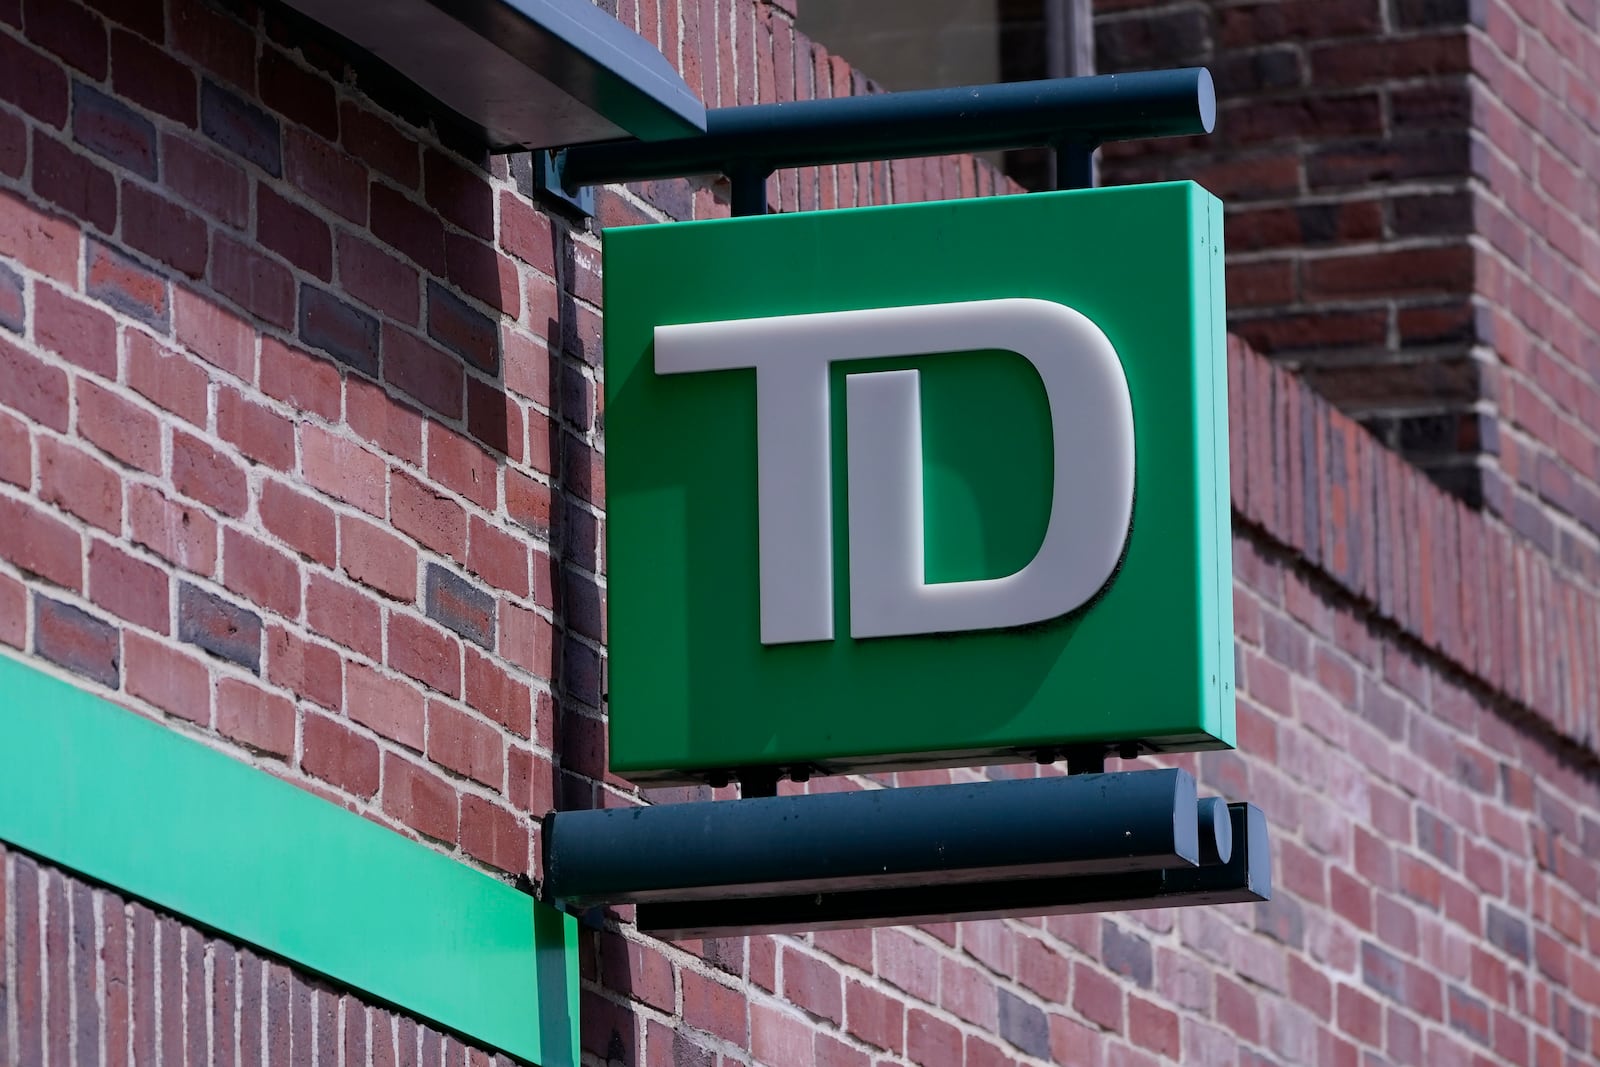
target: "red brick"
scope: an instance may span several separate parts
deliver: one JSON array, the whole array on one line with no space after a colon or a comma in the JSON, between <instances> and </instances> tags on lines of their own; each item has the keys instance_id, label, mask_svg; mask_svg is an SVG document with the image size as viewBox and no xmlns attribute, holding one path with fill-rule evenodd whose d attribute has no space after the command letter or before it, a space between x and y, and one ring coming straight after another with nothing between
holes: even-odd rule
<instances>
[{"instance_id":1,"label":"red brick","mask_svg":"<svg viewBox=\"0 0 1600 1067\"><path fill-rule=\"evenodd\" d=\"M783 997L813 1016L828 1020L837 1025L843 1022L844 1001L840 974L832 962L799 952L790 946L783 949Z\"/></svg>"},{"instance_id":2,"label":"red brick","mask_svg":"<svg viewBox=\"0 0 1600 1067\"><path fill-rule=\"evenodd\" d=\"M34 322L37 340L44 347L59 354L73 364L112 380L117 377L117 344L115 323L106 312L46 285L35 288Z\"/></svg>"},{"instance_id":3,"label":"red brick","mask_svg":"<svg viewBox=\"0 0 1600 1067\"><path fill-rule=\"evenodd\" d=\"M258 506L263 526L270 532L294 548L303 556L330 568L337 564L337 533L335 516L331 508L279 481L270 479L263 482Z\"/></svg>"},{"instance_id":4,"label":"red brick","mask_svg":"<svg viewBox=\"0 0 1600 1067\"><path fill-rule=\"evenodd\" d=\"M331 280L333 260L331 231L327 223L304 207L287 199L265 186L258 186L256 237L263 247L284 257L293 265L323 281Z\"/></svg>"},{"instance_id":5,"label":"red brick","mask_svg":"<svg viewBox=\"0 0 1600 1067\"><path fill-rule=\"evenodd\" d=\"M198 83L193 69L140 37L121 29L113 29L111 36L111 63L112 85L117 95L193 129L197 119ZM156 22L162 21L161 13L156 12Z\"/></svg>"},{"instance_id":6,"label":"red brick","mask_svg":"<svg viewBox=\"0 0 1600 1067\"><path fill-rule=\"evenodd\" d=\"M276 258L262 253L253 245L238 241L221 232L213 238L209 274L212 285L218 293L240 306L253 317L284 329L293 329L295 325L296 287L289 270Z\"/></svg>"},{"instance_id":7,"label":"red brick","mask_svg":"<svg viewBox=\"0 0 1600 1067\"><path fill-rule=\"evenodd\" d=\"M161 195L125 180L122 186L123 241L129 246L194 279L205 277L208 258L207 222L202 217Z\"/></svg>"},{"instance_id":8,"label":"red brick","mask_svg":"<svg viewBox=\"0 0 1600 1067\"><path fill-rule=\"evenodd\" d=\"M312 129L324 137L337 137L338 123L333 88L327 80L297 64L289 57L274 49L265 48L258 64L259 92L261 101L264 106ZM304 131L291 131L305 136Z\"/></svg>"},{"instance_id":9,"label":"red brick","mask_svg":"<svg viewBox=\"0 0 1600 1067\"><path fill-rule=\"evenodd\" d=\"M554 629L549 619L509 601L501 601L499 623L501 656L539 678L550 680L553 676L553 655Z\"/></svg>"},{"instance_id":10,"label":"red brick","mask_svg":"<svg viewBox=\"0 0 1600 1067\"><path fill-rule=\"evenodd\" d=\"M60 129L68 116L68 80L58 64L16 38L8 36L0 38L0 100L14 104L41 121Z\"/></svg>"},{"instance_id":11,"label":"red brick","mask_svg":"<svg viewBox=\"0 0 1600 1067\"><path fill-rule=\"evenodd\" d=\"M295 748L296 716L294 706L288 699L232 677L224 677L218 681L216 696L217 730L223 734L257 751L280 757L289 756Z\"/></svg>"},{"instance_id":12,"label":"red brick","mask_svg":"<svg viewBox=\"0 0 1600 1067\"><path fill-rule=\"evenodd\" d=\"M388 621L388 662L391 667L432 688L453 697L461 696L461 645L455 637L413 617L391 612Z\"/></svg>"},{"instance_id":13,"label":"red brick","mask_svg":"<svg viewBox=\"0 0 1600 1067\"><path fill-rule=\"evenodd\" d=\"M301 605L301 578L299 566L292 557L233 527L224 530L224 585L253 604L289 619L298 618Z\"/></svg>"},{"instance_id":14,"label":"red brick","mask_svg":"<svg viewBox=\"0 0 1600 1067\"><path fill-rule=\"evenodd\" d=\"M396 457L418 466L422 464L422 438L423 418L418 410L387 394L382 387L351 377L346 384L346 417L351 430L363 440Z\"/></svg>"},{"instance_id":15,"label":"red brick","mask_svg":"<svg viewBox=\"0 0 1600 1067\"><path fill-rule=\"evenodd\" d=\"M217 524L197 508L170 500L158 491L142 485L130 486L128 508L130 536L134 543L146 547L168 561L197 574L208 575L214 571L217 552Z\"/></svg>"},{"instance_id":16,"label":"red brick","mask_svg":"<svg viewBox=\"0 0 1600 1067\"><path fill-rule=\"evenodd\" d=\"M68 525L26 502L0 496L0 555L22 570L69 589L82 589L82 548L80 535Z\"/></svg>"},{"instance_id":17,"label":"red brick","mask_svg":"<svg viewBox=\"0 0 1600 1067\"><path fill-rule=\"evenodd\" d=\"M390 245L430 274L443 277L446 269L444 250L444 231L438 216L402 194L379 182L373 182L369 188L371 231L373 236Z\"/></svg>"},{"instance_id":18,"label":"red brick","mask_svg":"<svg viewBox=\"0 0 1600 1067\"><path fill-rule=\"evenodd\" d=\"M243 229L249 222L249 179L239 165L179 134L163 134L161 147L165 188L184 201L236 229Z\"/></svg>"},{"instance_id":19,"label":"red brick","mask_svg":"<svg viewBox=\"0 0 1600 1067\"><path fill-rule=\"evenodd\" d=\"M0 480L24 488L29 488L32 482L33 462L33 449L28 424L19 419L0 413Z\"/></svg>"},{"instance_id":20,"label":"red brick","mask_svg":"<svg viewBox=\"0 0 1600 1067\"><path fill-rule=\"evenodd\" d=\"M459 814L457 796L450 786L423 768L392 753L384 753L382 807L385 813L397 818L423 835L453 844L457 837Z\"/></svg>"},{"instance_id":21,"label":"red brick","mask_svg":"<svg viewBox=\"0 0 1600 1067\"><path fill-rule=\"evenodd\" d=\"M341 557L341 567L353 579L395 599L410 603L417 599L417 554L415 549L378 526L349 516L340 516Z\"/></svg>"},{"instance_id":22,"label":"red brick","mask_svg":"<svg viewBox=\"0 0 1600 1067\"><path fill-rule=\"evenodd\" d=\"M307 483L317 489L375 516L382 517L385 513L387 467L382 458L351 441L310 423L302 423L299 428L302 472Z\"/></svg>"},{"instance_id":23,"label":"red brick","mask_svg":"<svg viewBox=\"0 0 1600 1067\"><path fill-rule=\"evenodd\" d=\"M66 432L69 418L69 384L66 372L45 362L0 337L0 402L38 423L60 432Z\"/></svg>"},{"instance_id":24,"label":"red brick","mask_svg":"<svg viewBox=\"0 0 1600 1067\"><path fill-rule=\"evenodd\" d=\"M86 291L89 296L142 321L161 333L168 333L170 318L169 284L164 277L146 269L128 257L96 240L91 240L89 244Z\"/></svg>"},{"instance_id":25,"label":"red brick","mask_svg":"<svg viewBox=\"0 0 1600 1067\"><path fill-rule=\"evenodd\" d=\"M904 1049L905 1007L903 1003L854 980L847 980L846 985L846 1011L845 1028L849 1034L873 1046L898 1054Z\"/></svg>"},{"instance_id":26,"label":"red brick","mask_svg":"<svg viewBox=\"0 0 1600 1067\"><path fill-rule=\"evenodd\" d=\"M371 112L351 102L345 102L341 107L340 123L343 144L348 151L404 186L415 189L420 179L420 151L416 141Z\"/></svg>"},{"instance_id":27,"label":"red brick","mask_svg":"<svg viewBox=\"0 0 1600 1067\"><path fill-rule=\"evenodd\" d=\"M1072 1004L1073 1010L1091 1022L1107 1030L1119 1033L1123 1027L1123 1009L1122 992L1115 980L1080 962L1073 965L1073 978L1074 988Z\"/></svg>"},{"instance_id":28,"label":"red brick","mask_svg":"<svg viewBox=\"0 0 1600 1067\"><path fill-rule=\"evenodd\" d=\"M462 775L472 778L493 789L500 789L504 780L504 741L494 728L471 715L439 701L431 701L428 708L427 754L430 759Z\"/></svg>"},{"instance_id":29,"label":"red brick","mask_svg":"<svg viewBox=\"0 0 1600 1067\"><path fill-rule=\"evenodd\" d=\"M97 605L116 616L162 635L170 634L171 604L170 581L166 572L103 541L94 541L89 552L89 597Z\"/></svg>"},{"instance_id":30,"label":"red brick","mask_svg":"<svg viewBox=\"0 0 1600 1067\"><path fill-rule=\"evenodd\" d=\"M183 654L167 643L147 638L132 630L123 634L123 669L125 690L131 696L147 702L164 711L200 725L208 725L210 721L211 687L209 671L205 665Z\"/></svg>"},{"instance_id":31,"label":"red brick","mask_svg":"<svg viewBox=\"0 0 1600 1067\"><path fill-rule=\"evenodd\" d=\"M506 251L553 278L555 274L555 244L549 219L522 198L509 190L503 190L500 195L500 244Z\"/></svg>"},{"instance_id":32,"label":"red brick","mask_svg":"<svg viewBox=\"0 0 1600 1067\"><path fill-rule=\"evenodd\" d=\"M199 438L175 428L172 435L172 477L174 488L183 495L212 507L227 516L237 518L244 516L248 503L247 477L243 467L231 458Z\"/></svg>"},{"instance_id":33,"label":"red brick","mask_svg":"<svg viewBox=\"0 0 1600 1067\"><path fill-rule=\"evenodd\" d=\"M433 411L449 419L459 419L463 413L463 391L465 375L461 362L457 358L417 336L386 323L382 326L383 376L386 381Z\"/></svg>"},{"instance_id":34,"label":"red brick","mask_svg":"<svg viewBox=\"0 0 1600 1067\"><path fill-rule=\"evenodd\" d=\"M376 310L405 325L416 326L420 317L420 275L416 269L349 231L340 231L337 240L337 253L340 285L347 294Z\"/></svg>"},{"instance_id":35,"label":"red brick","mask_svg":"<svg viewBox=\"0 0 1600 1067\"><path fill-rule=\"evenodd\" d=\"M160 425L155 416L86 378L78 384L78 430L83 437L120 461L149 473L159 474L162 466Z\"/></svg>"},{"instance_id":36,"label":"red brick","mask_svg":"<svg viewBox=\"0 0 1600 1067\"><path fill-rule=\"evenodd\" d=\"M1135 1043L1171 1060L1177 1061L1180 1056L1180 1031L1178 1015L1138 996L1130 995L1128 1003L1128 1033Z\"/></svg>"},{"instance_id":37,"label":"red brick","mask_svg":"<svg viewBox=\"0 0 1600 1067\"><path fill-rule=\"evenodd\" d=\"M33 169L33 188L36 195L61 209L68 215L108 234L115 229L118 216L118 185L112 173L87 157L71 150L36 128L32 143ZM125 226L125 240L137 247L144 247L136 240L149 231L139 226ZM135 187L126 183L123 187L131 192ZM124 200L135 201L136 197L126 196Z\"/></svg>"},{"instance_id":38,"label":"red brick","mask_svg":"<svg viewBox=\"0 0 1600 1067\"><path fill-rule=\"evenodd\" d=\"M552 509L554 505L553 493L549 484L531 478L508 467L505 473L506 509L511 519L525 527L541 540L548 539L551 529Z\"/></svg>"},{"instance_id":39,"label":"red brick","mask_svg":"<svg viewBox=\"0 0 1600 1067\"><path fill-rule=\"evenodd\" d=\"M485 715L524 739L531 737L531 693L528 686L514 678L489 657L469 647L465 650L464 702L479 713Z\"/></svg>"},{"instance_id":40,"label":"red brick","mask_svg":"<svg viewBox=\"0 0 1600 1067\"><path fill-rule=\"evenodd\" d=\"M306 596L306 617L308 625L318 634L373 660L382 659L382 626L381 609L377 600L363 591L346 585L313 571L308 580Z\"/></svg>"},{"instance_id":41,"label":"red brick","mask_svg":"<svg viewBox=\"0 0 1600 1067\"><path fill-rule=\"evenodd\" d=\"M0 189L0 256L69 286L76 284L81 245L80 228L71 221L43 213L12 191Z\"/></svg>"},{"instance_id":42,"label":"red brick","mask_svg":"<svg viewBox=\"0 0 1600 1067\"><path fill-rule=\"evenodd\" d=\"M498 466L493 457L468 439L437 424L429 425L427 471L429 477L487 510L496 510L498 503Z\"/></svg>"},{"instance_id":43,"label":"red brick","mask_svg":"<svg viewBox=\"0 0 1600 1067\"><path fill-rule=\"evenodd\" d=\"M474 515L470 524L470 538L467 563L469 569L493 585L519 598L525 598L530 592L528 576L528 551L525 542L490 525Z\"/></svg>"},{"instance_id":44,"label":"red brick","mask_svg":"<svg viewBox=\"0 0 1600 1067\"><path fill-rule=\"evenodd\" d=\"M497 312L514 320L520 318L520 280L515 263L490 245L463 234L451 233L446 236L447 276L450 282L462 291Z\"/></svg>"},{"instance_id":45,"label":"red brick","mask_svg":"<svg viewBox=\"0 0 1600 1067\"><path fill-rule=\"evenodd\" d=\"M523 874L528 872L530 835L526 821L514 813L475 796L464 794L461 799L460 842L463 850L483 862L509 873Z\"/></svg>"},{"instance_id":46,"label":"red brick","mask_svg":"<svg viewBox=\"0 0 1600 1067\"><path fill-rule=\"evenodd\" d=\"M494 193L485 175L462 166L436 150L429 149L424 152L424 185L428 204L446 220L486 240L493 239Z\"/></svg>"},{"instance_id":47,"label":"red brick","mask_svg":"<svg viewBox=\"0 0 1600 1067\"><path fill-rule=\"evenodd\" d=\"M295 432L294 423L266 406L253 402L235 389L224 387L218 391L217 432L223 439L236 447L246 457L280 471L293 469L295 456Z\"/></svg>"},{"instance_id":48,"label":"red brick","mask_svg":"<svg viewBox=\"0 0 1600 1067\"><path fill-rule=\"evenodd\" d=\"M422 693L407 682L387 677L362 664L351 662L346 666L345 679L347 713L351 719L372 729L380 735L419 752L423 751L425 740L425 701Z\"/></svg>"},{"instance_id":49,"label":"red brick","mask_svg":"<svg viewBox=\"0 0 1600 1067\"><path fill-rule=\"evenodd\" d=\"M157 341L138 331L127 331L126 336L128 359L128 382L132 388L160 407L201 428L207 424L209 408L209 376L204 368L183 354L164 347Z\"/></svg>"},{"instance_id":50,"label":"red brick","mask_svg":"<svg viewBox=\"0 0 1600 1067\"><path fill-rule=\"evenodd\" d=\"M389 515L395 528L413 538L426 547L457 560L465 560L467 523L464 509L451 497L401 471L395 471L391 478L390 486Z\"/></svg>"},{"instance_id":51,"label":"red brick","mask_svg":"<svg viewBox=\"0 0 1600 1067\"><path fill-rule=\"evenodd\" d=\"M683 995L683 1022L688 1026L714 1035L743 1048L748 1041L747 1005L744 997L736 990L689 971L682 971L681 976Z\"/></svg>"},{"instance_id":52,"label":"red brick","mask_svg":"<svg viewBox=\"0 0 1600 1067\"><path fill-rule=\"evenodd\" d=\"M306 773L359 797L369 798L377 792L380 784L380 750L374 741L355 732L343 722L320 715L309 713L304 716L301 767Z\"/></svg>"},{"instance_id":53,"label":"red brick","mask_svg":"<svg viewBox=\"0 0 1600 1067\"><path fill-rule=\"evenodd\" d=\"M274 626L269 629L267 643L268 656L267 678L273 684L290 690L298 696L335 711L343 707L342 661L337 651L330 647L305 640L283 627Z\"/></svg>"},{"instance_id":54,"label":"red brick","mask_svg":"<svg viewBox=\"0 0 1600 1067\"><path fill-rule=\"evenodd\" d=\"M256 353L255 331L243 320L209 300L182 287L174 290L174 327L177 340L200 358L247 383L255 382Z\"/></svg>"},{"instance_id":55,"label":"red brick","mask_svg":"<svg viewBox=\"0 0 1600 1067\"><path fill-rule=\"evenodd\" d=\"M285 135L285 178L312 199L359 226L365 226L367 218L367 170L360 162L318 137L290 128Z\"/></svg>"},{"instance_id":56,"label":"red brick","mask_svg":"<svg viewBox=\"0 0 1600 1067\"><path fill-rule=\"evenodd\" d=\"M330 422L338 421L340 415L342 384L339 370L326 361L270 337L262 337L260 360L260 386L265 394L290 405L300 411L315 414Z\"/></svg>"},{"instance_id":57,"label":"red brick","mask_svg":"<svg viewBox=\"0 0 1600 1067\"><path fill-rule=\"evenodd\" d=\"M750 1008L751 1052L756 1062L768 1064L812 1064L813 1037L812 1025L803 1017L789 1009L754 1003Z\"/></svg>"},{"instance_id":58,"label":"red brick","mask_svg":"<svg viewBox=\"0 0 1600 1067\"><path fill-rule=\"evenodd\" d=\"M117 472L87 453L50 437L41 436L38 441L40 499L57 506L114 535L122 533L122 482Z\"/></svg>"},{"instance_id":59,"label":"red brick","mask_svg":"<svg viewBox=\"0 0 1600 1067\"><path fill-rule=\"evenodd\" d=\"M120 676L120 633L114 626L74 606L53 600L35 591L33 649L36 655L111 689L118 688Z\"/></svg>"}]
</instances>

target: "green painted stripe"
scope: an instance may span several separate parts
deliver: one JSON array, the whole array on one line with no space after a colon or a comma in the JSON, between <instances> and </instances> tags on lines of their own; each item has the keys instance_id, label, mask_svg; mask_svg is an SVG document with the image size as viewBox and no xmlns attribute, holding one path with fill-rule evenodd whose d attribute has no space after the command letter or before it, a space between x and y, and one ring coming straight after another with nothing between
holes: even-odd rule
<instances>
[{"instance_id":1,"label":"green painted stripe","mask_svg":"<svg viewBox=\"0 0 1600 1067\"><path fill-rule=\"evenodd\" d=\"M0 656L0 839L460 1033L478 1043L547 1067L567 1067L578 1062L578 983L575 921L504 884L270 775L7 657Z\"/></svg>"}]
</instances>

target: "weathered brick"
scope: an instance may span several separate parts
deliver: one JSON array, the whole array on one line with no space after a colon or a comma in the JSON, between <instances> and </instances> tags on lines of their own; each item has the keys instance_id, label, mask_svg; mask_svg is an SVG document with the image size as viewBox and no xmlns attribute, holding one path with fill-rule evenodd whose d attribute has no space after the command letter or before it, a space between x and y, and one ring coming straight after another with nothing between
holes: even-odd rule
<instances>
[{"instance_id":1,"label":"weathered brick","mask_svg":"<svg viewBox=\"0 0 1600 1067\"><path fill-rule=\"evenodd\" d=\"M494 728L469 714L440 701L430 701L428 709L427 754L430 759L460 774L474 779L491 788L500 788L504 777L503 739Z\"/></svg>"},{"instance_id":2,"label":"weathered brick","mask_svg":"<svg viewBox=\"0 0 1600 1067\"><path fill-rule=\"evenodd\" d=\"M67 374L0 337L0 403L47 427L64 433L67 428L69 415L69 388Z\"/></svg>"},{"instance_id":3,"label":"weathered brick","mask_svg":"<svg viewBox=\"0 0 1600 1067\"><path fill-rule=\"evenodd\" d=\"M143 637L133 630L124 634L125 688L129 695L148 702L161 710L198 724L209 725L211 716L211 677L206 665L180 652L169 644Z\"/></svg>"},{"instance_id":4,"label":"weathered brick","mask_svg":"<svg viewBox=\"0 0 1600 1067\"><path fill-rule=\"evenodd\" d=\"M120 167L153 181L157 176L157 135L152 123L116 98L88 85L75 82L73 86L73 135L78 143Z\"/></svg>"},{"instance_id":5,"label":"weathered brick","mask_svg":"<svg viewBox=\"0 0 1600 1067\"><path fill-rule=\"evenodd\" d=\"M256 333L246 321L207 298L180 286L173 290L175 336L186 348L205 361L247 383L254 381L256 376Z\"/></svg>"},{"instance_id":6,"label":"weathered brick","mask_svg":"<svg viewBox=\"0 0 1600 1067\"><path fill-rule=\"evenodd\" d=\"M121 649L119 631L112 625L74 606L34 593L34 652L43 658L113 690L119 686Z\"/></svg>"},{"instance_id":7,"label":"weathered brick","mask_svg":"<svg viewBox=\"0 0 1600 1067\"><path fill-rule=\"evenodd\" d=\"M378 372L380 333L378 321L329 291L303 283L300 288L299 337L307 346L325 351L339 361L374 377Z\"/></svg>"},{"instance_id":8,"label":"weathered brick","mask_svg":"<svg viewBox=\"0 0 1600 1067\"><path fill-rule=\"evenodd\" d=\"M43 501L57 506L114 535L120 535L122 528L123 496L121 479L115 471L89 454L53 438L41 437L38 442L39 496Z\"/></svg>"},{"instance_id":9,"label":"weathered brick","mask_svg":"<svg viewBox=\"0 0 1600 1067\"><path fill-rule=\"evenodd\" d=\"M117 347L115 322L106 312L88 303L48 286L38 286L35 292L35 334L40 344L76 365L113 381L117 375Z\"/></svg>"},{"instance_id":10,"label":"weathered brick","mask_svg":"<svg viewBox=\"0 0 1600 1067\"><path fill-rule=\"evenodd\" d=\"M381 458L350 440L333 434L311 423L303 423L298 427L302 474L308 485L377 517L385 514L387 466Z\"/></svg>"},{"instance_id":11,"label":"weathered brick","mask_svg":"<svg viewBox=\"0 0 1600 1067\"><path fill-rule=\"evenodd\" d=\"M228 660L259 674L260 668L262 626L260 617L253 611L225 600L187 582L180 582L178 597L179 639L223 659Z\"/></svg>"},{"instance_id":12,"label":"weathered brick","mask_svg":"<svg viewBox=\"0 0 1600 1067\"><path fill-rule=\"evenodd\" d=\"M254 247L219 233L213 238L209 275L213 287L223 296L237 304L256 318L286 329L293 329L295 322L296 292L294 281L288 269L274 258L263 254Z\"/></svg>"},{"instance_id":13,"label":"weathered brick","mask_svg":"<svg viewBox=\"0 0 1600 1067\"><path fill-rule=\"evenodd\" d=\"M86 293L116 310L141 320L163 334L169 331L171 315L169 286L166 278L146 270L134 261L95 239L89 242Z\"/></svg>"},{"instance_id":14,"label":"weathered brick","mask_svg":"<svg viewBox=\"0 0 1600 1067\"><path fill-rule=\"evenodd\" d=\"M383 675L362 664L349 663L346 670L346 710L351 719L371 728L380 735L419 752L423 751L425 740L425 700L422 693L409 683Z\"/></svg>"},{"instance_id":15,"label":"weathered brick","mask_svg":"<svg viewBox=\"0 0 1600 1067\"><path fill-rule=\"evenodd\" d=\"M143 485L132 485L128 491L128 510L130 538L134 543L145 547L173 564L200 575L213 573L217 556L217 524L199 508L171 500L159 491Z\"/></svg>"},{"instance_id":16,"label":"weathered brick","mask_svg":"<svg viewBox=\"0 0 1600 1067\"><path fill-rule=\"evenodd\" d=\"M496 609L493 596L437 564L428 563L425 576L425 603L428 616L461 636L489 650L494 649Z\"/></svg>"},{"instance_id":17,"label":"weathered brick","mask_svg":"<svg viewBox=\"0 0 1600 1067\"><path fill-rule=\"evenodd\" d=\"M194 435L175 429L172 434L172 478L174 487L179 493L215 509L225 515L236 518L244 516L248 503L247 477L243 467L230 457Z\"/></svg>"},{"instance_id":18,"label":"weathered brick","mask_svg":"<svg viewBox=\"0 0 1600 1067\"><path fill-rule=\"evenodd\" d=\"M202 217L142 186L126 181L122 183L123 240L129 246L195 279L205 276L208 258L207 225Z\"/></svg>"},{"instance_id":19,"label":"weathered brick","mask_svg":"<svg viewBox=\"0 0 1600 1067\"><path fill-rule=\"evenodd\" d=\"M232 526L224 530L223 543L224 560L223 583L228 589L256 606L290 619L299 617L301 603L301 573L294 558Z\"/></svg>"},{"instance_id":20,"label":"weathered brick","mask_svg":"<svg viewBox=\"0 0 1600 1067\"><path fill-rule=\"evenodd\" d=\"M471 364L491 374L498 373L500 364L498 329L493 319L474 308L461 298L435 281L429 280L427 288L428 332L431 337Z\"/></svg>"},{"instance_id":21,"label":"weathered brick","mask_svg":"<svg viewBox=\"0 0 1600 1067\"><path fill-rule=\"evenodd\" d=\"M282 155L279 123L272 115L249 101L207 79L202 82L200 93L200 124L202 132L219 145L258 167L274 178L282 177Z\"/></svg>"}]
</instances>

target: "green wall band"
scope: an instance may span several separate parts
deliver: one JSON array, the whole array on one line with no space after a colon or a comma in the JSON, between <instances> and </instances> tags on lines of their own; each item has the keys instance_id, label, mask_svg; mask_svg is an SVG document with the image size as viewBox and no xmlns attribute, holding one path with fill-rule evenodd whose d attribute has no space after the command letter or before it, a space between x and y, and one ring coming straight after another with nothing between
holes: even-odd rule
<instances>
[{"instance_id":1,"label":"green wall band","mask_svg":"<svg viewBox=\"0 0 1600 1067\"><path fill-rule=\"evenodd\" d=\"M578 978L575 920L492 878L281 780L8 657L0 656L0 839L461 1034L477 1043L547 1067L568 1067L578 1062Z\"/></svg>"}]
</instances>

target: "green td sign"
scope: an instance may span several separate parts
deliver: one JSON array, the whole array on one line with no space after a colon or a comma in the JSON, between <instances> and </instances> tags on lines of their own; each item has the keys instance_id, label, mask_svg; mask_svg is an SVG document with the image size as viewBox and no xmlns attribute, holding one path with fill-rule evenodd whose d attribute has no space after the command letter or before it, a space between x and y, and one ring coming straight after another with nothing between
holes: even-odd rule
<instances>
[{"instance_id":1,"label":"green td sign","mask_svg":"<svg viewBox=\"0 0 1600 1067\"><path fill-rule=\"evenodd\" d=\"M751 766L835 771L1015 759L1069 744L1134 742L1166 751L1233 744L1232 637L1221 206L1196 185L1174 184L613 230L605 235L611 768L636 780L678 781Z\"/></svg>"}]
</instances>

